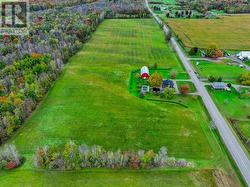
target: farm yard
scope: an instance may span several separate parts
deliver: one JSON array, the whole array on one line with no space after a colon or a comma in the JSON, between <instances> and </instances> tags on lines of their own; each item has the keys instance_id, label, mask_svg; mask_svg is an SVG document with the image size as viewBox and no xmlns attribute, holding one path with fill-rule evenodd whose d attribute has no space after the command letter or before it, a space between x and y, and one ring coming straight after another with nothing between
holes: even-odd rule
<instances>
[{"instance_id":1,"label":"farm yard","mask_svg":"<svg viewBox=\"0 0 250 187\"><path fill-rule=\"evenodd\" d=\"M240 51L239 50L250 50L250 43L249 39L250 35L250 15L244 14L246 15L241 15L221 16L220 19L169 19L165 18L165 21L172 29L185 46L190 48L193 47L206 48L212 43L218 44L220 48L224 49Z\"/></svg>"},{"instance_id":2,"label":"farm yard","mask_svg":"<svg viewBox=\"0 0 250 187\"><path fill-rule=\"evenodd\" d=\"M129 93L129 77L132 70L137 69L144 65L152 66L156 64L162 68L170 68L178 74L186 76L182 66L172 50L164 41L164 36L160 29L152 19L116 19L112 20L105 20L99 27L92 37L77 54L70 59L63 72L45 99L23 126L7 143L13 143L26 159L25 164L14 171L1 171L1 185L15 186L19 185L26 186L31 183L40 186L59 186L82 185L94 186L99 185L119 186L123 185L134 186L214 186L220 184L235 186L240 186L239 180L216 133L209 128L210 120L199 98L190 96L176 96L178 100L185 104L187 108L175 104L151 102L135 97ZM107 149L115 150L119 149L126 150L152 149L158 151L161 146L167 146L169 156L187 159L195 164L195 168L178 169L130 170L88 169L76 171L47 171L35 169L33 165L33 156L37 147L46 145L61 146L69 140L79 143L85 143L89 145L100 145Z\"/></svg>"},{"instance_id":3,"label":"farm yard","mask_svg":"<svg viewBox=\"0 0 250 187\"><path fill-rule=\"evenodd\" d=\"M228 64L228 62L222 62L224 61L218 62L214 62L203 60L193 60L191 62L194 68L201 78L209 78L209 76L220 77L222 77L223 80L225 80L229 81L233 83L238 83L239 81L239 76L242 74L246 73L248 71L245 69L238 66L240 65L236 64Z\"/></svg>"},{"instance_id":4,"label":"farm yard","mask_svg":"<svg viewBox=\"0 0 250 187\"><path fill-rule=\"evenodd\" d=\"M243 97L243 95L246 89L242 88L241 91L242 94L238 93L234 88L232 92L222 91L215 91L210 88L208 88L209 92L213 98L213 99L222 113L232 126L235 130L245 145L248 150L250 151L250 146L248 142L250 138L250 107L250 98L248 97Z\"/></svg>"}]
</instances>

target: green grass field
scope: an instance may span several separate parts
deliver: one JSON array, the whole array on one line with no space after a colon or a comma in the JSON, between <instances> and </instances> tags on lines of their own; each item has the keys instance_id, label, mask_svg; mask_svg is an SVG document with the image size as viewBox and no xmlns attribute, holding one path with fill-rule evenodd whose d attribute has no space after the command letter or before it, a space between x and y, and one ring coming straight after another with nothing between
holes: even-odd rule
<instances>
[{"instance_id":1,"label":"green grass field","mask_svg":"<svg viewBox=\"0 0 250 187\"><path fill-rule=\"evenodd\" d=\"M130 74L132 70L137 69L144 65L152 65L157 63L159 67L168 67L177 72L184 72L182 66L173 52L164 41L164 35L153 19L117 20L107 20L102 23L89 42L84 46L80 52L70 59L62 76L58 79L46 98L23 126L9 142L15 144L20 151L26 158L25 164L16 170L0 172L0 186L214 186L222 181L234 186L240 186L239 181L216 134L210 130L209 125L210 121L199 99L188 97L179 97L189 108L166 103L156 103L140 99L130 94L128 88ZM51 145L61 145L70 140L74 140L79 143L94 144L100 145L107 149L115 150L119 148L123 150L132 149L152 149L157 150L162 146L167 146L169 155L178 158L185 158L195 163L197 167L189 169L158 169L143 171L95 169L70 172L37 170L33 166L33 154L38 146ZM213 174L222 170L222 174L217 177Z\"/></svg>"},{"instance_id":2,"label":"green grass field","mask_svg":"<svg viewBox=\"0 0 250 187\"><path fill-rule=\"evenodd\" d=\"M229 65L223 62L214 62L204 61L206 60L200 61L199 59L199 65L195 65L197 61L191 61L192 64L194 68L197 72L202 78L207 78L210 76L220 77L220 76L224 79L232 81L234 83L238 82L238 77L239 79L240 75L247 72L247 70L243 68L238 67L240 66Z\"/></svg>"},{"instance_id":3,"label":"green grass field","mask_svg":"<svg viewBox=\"0 0 250 187\"><path fill-rule=\"evenodd\" d=\"M224 116L229 120L230 118L236 120L236 124L238 128L239 128L241 132L246 138L250 139L250 99L243 99L239 98L239 94L237 93L235 89L233 89L231 93L224 91L215 91L210 88L208 88L209 91L213 99ZM250 151L250 146L249 149Z\"/></svg>"},{"instance_id":4,"label":"green grass field","mask_svg":"<svg viewBox=\"0 0 250 187\"><path fill-rule=\"evenodd\" d=\"M233 16L222 16L221 19L169 19L165 18L167 24L169 25L182 41L186 47L196 47L205 48L211 43L217 43L222 49L241 50L250 50L250 15L235 15Z\"/></svg>"}]
</instances>

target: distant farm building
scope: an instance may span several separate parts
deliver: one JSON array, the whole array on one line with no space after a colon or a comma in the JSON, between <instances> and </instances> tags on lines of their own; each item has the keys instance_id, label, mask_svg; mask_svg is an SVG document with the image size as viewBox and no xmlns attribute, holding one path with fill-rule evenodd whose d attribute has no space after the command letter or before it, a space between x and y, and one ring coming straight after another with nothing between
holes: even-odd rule
<instances>
[{"instance_id":1,"label":"distant farm building","mask_svg":"<svg viewBox=\"0 0 250 187\"><path fill-rule=\"evenodd\" d=\"M243 51L239 53L238 52L237 57L241 60L247 59L250 60L250 51Z\"/></svg>"},{"instance_id":2,"label":"distant farm building","mask_svg":"<svg viewBox=\"0 0 250 187\"><path fill-rule=\"evenodd\" d=\"M227 89L227 85L225 83L221 82L213 82L211 86L212 86L213 89L218 90L226 90Z\"/></svg>"},{"instance_id":3,"label":"distant farm building","mask_svg":"<svg viewBox=\"0 0 250 187\"><path fill-rule=\"evenodd\" d=\"M141 68L141 78L144 79L148 79L149 77L149 71L148 67L144 66Z\"/></svg>"}]
</instances>

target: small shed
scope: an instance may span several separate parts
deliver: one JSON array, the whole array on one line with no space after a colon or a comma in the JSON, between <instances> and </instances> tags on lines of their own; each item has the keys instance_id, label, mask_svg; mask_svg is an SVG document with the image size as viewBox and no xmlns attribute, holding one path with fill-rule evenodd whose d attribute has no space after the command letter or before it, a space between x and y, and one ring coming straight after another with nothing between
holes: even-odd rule
<instances>
[{"instance_id":1,"label":"small shed","mask_svg":"<svg viewBox=\"0 0 250 187\"><path fill-rule=\"evenodd\" d=\"M227 85L223 82L213 82L212 84L212 88L216 90L226 90L227 89Z\"/></svg>"},{"instance_id":2,"label":"small shed","mask_svg":"<svg viewBox=\"0 0 250 187\"><path fill-rule=\"evenodd\" d=\"M149 71L148 67L144 66L141 68L141 78L144 79L148 79L149 77Z\"/></svg>"},{"instance_id":3,"label":"small shed","mask_svg":"<svg viewBox=\"0 0 250 187\"><path fill-rule=\"evenodd\" d=\"M150 89L149 86L145 85L144 84L141 88L141 93L144 93L142 94L148 93Z\"/></svg>"},{"instance_id":4,"label":"small shed","mask_svg":"<svg viewBox=\"0 0 250 187\"><path fill-rule=\"evenodd\" d=\"M174 88L174 82L171 80L163 80L162 87L162 88L166 88L166 87L170 88Z\"/></svg>"}]
</instances>

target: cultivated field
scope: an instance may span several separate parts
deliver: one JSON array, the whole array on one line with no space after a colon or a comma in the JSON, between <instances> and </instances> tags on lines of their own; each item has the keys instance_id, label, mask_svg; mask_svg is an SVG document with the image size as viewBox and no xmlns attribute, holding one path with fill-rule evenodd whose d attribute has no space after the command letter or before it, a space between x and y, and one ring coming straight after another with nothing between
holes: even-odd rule
<instances>
[{"instance_id":1,"label":"cultivated field","mask_svg":"<svg viewBox=\"0 0 250 187\"><path fill-rule=\"evenodd\" d=\"M220 47L224 49L239 50L250 50L250 15L234 15L232 16L222 16L221 19L166 19L166 23L169 25L182 41L186 47L196 47L205 48L211 43L217 43Z\"/></svg>"},{"instance_id":2,"label":"cultivated field","mask_svg":"<svg viewBox=\"0 0 250 187\"><path fill-rule=\"evenodd\" d=\"M159 67L166 67L171 68L178 73L183 73L183 69L175 55L165 42L163 33L152 19L128 20L105 20L90 40L79 53L70 59L63 74L56 82L54 86L49 92L47 97L32 116L9 142L15 144L20 151L27 159L24 165L14 171L8 172L3 170L0 174L0 184L4 186L26 186L31 184L43 186L68 186L72 185L103 186L214 186L220 182L224 185L239 186L239 181L216 134L209 127L210 121L199 99L195 97L178 97L188 108L166 103L156 103L143 100L131 95L128 90L128 83L131 70L139 68L143 65L152 65L157 63ZM153 149L157 151L162 146L167 146L169 155L178 158L185 158L195 163L195 168L170 170L165 169L143 170L120 170L97 169L69 172L36 170L33 166L33 154L38 146L51 145L61 145L70 140L91 145L97 144L111 150L144 149Z\"/></svg>"}]
</instances>

